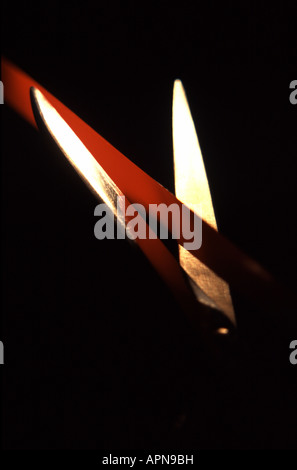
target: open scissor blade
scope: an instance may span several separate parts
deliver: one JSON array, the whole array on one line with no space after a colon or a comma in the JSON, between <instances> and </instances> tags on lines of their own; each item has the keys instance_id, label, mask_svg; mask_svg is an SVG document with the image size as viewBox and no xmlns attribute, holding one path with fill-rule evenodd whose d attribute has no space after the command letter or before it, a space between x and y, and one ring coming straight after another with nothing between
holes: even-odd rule
<instances>
[{"instance_id":1,"label":"open scissor blade","mask_svg":"<svg viewBox=\"0 0 297 470\"><path fill-rule=\"evenodd\" d=\"M71 164L80 175L85 182L100 200L104 201L115 215L117 211L117 197L122 195L120 190L93 156L76 134L67 123L39 90L32 87L30 93L35 117L38 122L43 124L49 133Z\"/></svg>"},{"instance_id":2,"label":"open scissor blade","mask_svg":"<svg viewBox=\"0 0 297 470\"><path fill-rule=\"evenodd\" d=\"M202 155L199 143L184 89L180 80L176 80L174 84L172 117L173 135L174 167L175 189L176 197L184 204L196 212L210 225L217 230L217 226L209 186ZM181 266L196 285L205 293L207 297L211 298L217 307L226 314L231 321L235 324L235 316L232 301L228 284L198 259L180 245L179 246L179 257ZM207 239L204 239L202 234L202 243L207 243Z\"/></svg>"}]
</instances>

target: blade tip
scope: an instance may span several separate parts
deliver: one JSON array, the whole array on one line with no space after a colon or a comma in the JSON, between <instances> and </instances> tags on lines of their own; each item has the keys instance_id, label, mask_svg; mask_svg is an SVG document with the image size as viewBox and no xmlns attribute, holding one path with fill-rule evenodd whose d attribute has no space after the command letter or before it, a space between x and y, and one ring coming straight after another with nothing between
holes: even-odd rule
<instances>
[{"instance_id":1,"label":"blade tip","mask_svg":"<svg viewBox=\"0 0 297 470\"><path fill-rule=\"evenodd\" d=\"M178 87L182 87L183 86L182 83L181 79L177 78L174 80L174 88Z\"/></svg>"}]
</instances>

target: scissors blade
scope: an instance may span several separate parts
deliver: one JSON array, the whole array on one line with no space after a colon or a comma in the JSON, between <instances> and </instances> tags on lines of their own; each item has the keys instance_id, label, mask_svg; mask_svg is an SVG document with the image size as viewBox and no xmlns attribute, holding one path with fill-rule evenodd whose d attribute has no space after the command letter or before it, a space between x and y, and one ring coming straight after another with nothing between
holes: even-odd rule
<instances>
[{"instance_id":1,"label":"scissors blade","mask_svg":"<svg viewBox=\"0 0 297 470\"><path fill-rule=\"evenodd\" d=\"M31 88L31 95L35 113L37 119L42 121L50 134L56 143L60 148L68 160L85 182L100 200L104 201L111 210L114 215L117 211L117 197L122 195L121 191L93 156L76 134L56 110L39 90L35 88ZM121 221L123 225L125 221Z\"/></svg>"},{"instance_id":2,"label":"scissors blade","mask_svg":"<svg viewBox=\"0 0 297 470\"><path fill-rule=\"evenodd\" d=\"M183 85L180 80L174 81L172 113L173 141L174 165L175 191L176 196L181 202L200 215L207 223L217 230L217 225L208 182L202 155L198 139ZM225 313L230 320L235 324L235 316L229 286L225 281L218 276L208 267L180 245L179 246L179 260L181 266L196 285L209 298L214 302L218 309ZM202 243L207 243L207 240L202 239Z\"/></svg>"}]
</instances>

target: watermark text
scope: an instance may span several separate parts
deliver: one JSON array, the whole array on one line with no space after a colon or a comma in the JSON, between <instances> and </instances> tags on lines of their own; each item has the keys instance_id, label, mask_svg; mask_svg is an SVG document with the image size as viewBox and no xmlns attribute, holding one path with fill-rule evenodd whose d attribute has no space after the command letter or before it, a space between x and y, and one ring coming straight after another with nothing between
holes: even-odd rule
<instances>
[{"instance_id":1,"label":"watermark text","mask_svg":"<svg viewBox=\"0 0 297 470\"><path fill-rule=\"evenodd\" d=\"M126 235L130 240L143 239L170 239L182 240L183 247L188 250L197 250L201 247L202 241L202 229L201 204L196 204L193 212L184 204L179 205L174 203L168 206L164 203L156 204L149 204L148 214L143 204L126 204L125 196L118 196L116 210L114 210L104 203L96 205L94 215L100 217L94 227L94 234L97 239L123 239Z\"/></svg>"},{"instance_id":2,"label":"watermark text","mask_svg":"<svg viewBox=\"0 0 297 470\"><path fill-rule=\"evenodd\" d=\"M289 98L291 104L296 105L297 103L297 80L294 80L290 83L289 88L294 90L290 93Z\"/></svg>"}]
</instances>

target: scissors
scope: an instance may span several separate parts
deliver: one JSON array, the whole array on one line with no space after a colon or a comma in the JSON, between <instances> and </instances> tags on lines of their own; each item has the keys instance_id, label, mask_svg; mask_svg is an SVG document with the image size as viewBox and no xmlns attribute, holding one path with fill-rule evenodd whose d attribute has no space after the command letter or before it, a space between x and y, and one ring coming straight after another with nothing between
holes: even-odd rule
<instances>
[{"instance_id":1,"label":"scissors","mask_svg":"<svg viewBox=\"0 0 297 470\"><path fill-rule=\"evenodd\" d=\"M160 238L135 240L135 242L152 264L165 283L170 287L174 295L190 320L199 331L227 336L236 329L236 320L230 290L230 285L254 301L272 309L283 303L285 297L282 288L268 272L218 232L212 200L200 146L183 85L180 80L174 81L172 111L172 122L175 194L171 193L148 175L122 154L39 84L4 58L2 62L2 73L6 89L6 101L46 136L52 140L100 201L104 201L116 216L118 196L125 196L127 202L133 204L140 203L146 208L151 204L186 205L193 217L200 217L202 222L202 244L200 248L192 251L185 249L182 234L178 240L178 259L168 250ZM172 233L174 229L172 221L168 220L168 228ZM202 210L200 214L194 212L198 204ZM126 220L121 220L122 224L126 225Z\"/></svg>"}]
</instances>

